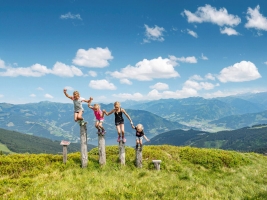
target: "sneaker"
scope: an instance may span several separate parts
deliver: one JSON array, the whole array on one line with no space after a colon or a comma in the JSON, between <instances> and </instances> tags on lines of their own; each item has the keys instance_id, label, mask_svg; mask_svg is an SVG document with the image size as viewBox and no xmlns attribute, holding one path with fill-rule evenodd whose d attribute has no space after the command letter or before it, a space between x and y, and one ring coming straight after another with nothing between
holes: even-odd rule
<instances>
[{"instance_id":1,"label":"sneaker","mask_svg":"<svg viewBox=\"0 0 267 200\"><path fill-rule=\"evenodd\" d=\"M120 142L121 138L122 137L118 136L117 142Z\"/></svg>"},{"instance_id":2,"label":"sneaker","mask_svg":"<svg viewBox=\"0 0 267 200\"><path fill-rule=\"evenodd\" d=\"M102 130L102 135L105 135L106 131L104 130Z\"/></svg>"},{"instance_id":3,"label":"sneaker","mask_svg":"<svg viewBox=\"0 0 267 200\"><path fill-rule=\"evenodd\" d=\"M126 141L126 138L124 137L123 136L122 140L125 144Z\"/></svg>"}]
</instances>

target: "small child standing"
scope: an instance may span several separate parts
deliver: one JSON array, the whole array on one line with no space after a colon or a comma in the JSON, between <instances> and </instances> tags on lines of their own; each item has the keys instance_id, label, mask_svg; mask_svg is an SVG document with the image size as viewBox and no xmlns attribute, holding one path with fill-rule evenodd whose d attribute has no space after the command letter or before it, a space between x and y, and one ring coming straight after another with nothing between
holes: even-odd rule
<instances>
[{"instance_id":1,"label":"small child standing","mask_svg":"<svg viewBox=\"0 0 267 200\"><path fill-rule=\"evenodd\" d=\"M94 106L91 106L91 102L93 99L91 96L88 103L88 107L92 109L94 112L94 114L96 118L95 126L97 130L98 128L98 134L100 134L100 132L103 136L106 132L103 126L102 126L104 119L104 112L101 111L100 106L99 104L94 104Z\"/></svg>"},{"instance_id":2,"label":"small child standing","mask_svg":"<svg viewBox=\"0 0 267 200\"><path fill-rule=\"evenodd\" d=\"M114 104L114 109L107 113L104 109L103 111L107 116L113 113L114 113L115 117L115 125L118 133L118 137L117 142L120 142L122 138L123 143L127 142L126 141L126 138L124 136L124 119L122 114L124 113L125 115L129 120L131 124L133 124L131 119L130 117L123 108L120 107L120 103L116 101Z\"/></svg>"},{"instance_id":3,"label":"small child standing","mask_svg":"<svg viewBox=\"0 0 267 200\"><path fill-rule=\"evenodd\" d=\"M63 91L66 97L72 100L74 105L74 121L79 123L81 125L85 125L87 122L84 121L82 115L84 111L83 107L82 106L82 102L87 102L88 104L89 100L85 100L84 98L80 97L80 95L78 91L74 91L73 94L73 96L69 96L67 93L67 89L64 89Z\"/></svg>"},{"instance_id":4,"label":"small child standing","mask_svg":"<svg viewBox=\"0 0 267 200\"><path fill-rule=\"evenodd\" d=\"M150 140L145 136L144 129L142 124L138 124L135 128L133 124L132 127L132 128L136 130L136 149L138 149L138 144L140 144L140 149L142 152L142 142L143 138L147 139L145 140L149 142Z\"/></svg>"}]
</instances>

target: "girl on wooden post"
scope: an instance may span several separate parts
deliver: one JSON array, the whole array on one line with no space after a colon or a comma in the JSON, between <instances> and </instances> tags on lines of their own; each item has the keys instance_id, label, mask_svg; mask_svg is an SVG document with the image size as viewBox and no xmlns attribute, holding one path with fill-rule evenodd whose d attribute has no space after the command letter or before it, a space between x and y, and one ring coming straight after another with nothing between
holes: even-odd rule
<instances>
[{"instance_id":1,"label":"girl on wooden post","mask_svg":"<svg viewBox=\"0 0 267 200\"><path fill-rule=\"evenodd\" d=\"M122 114L124 114L129 120L131 124L133 124L131 119L130 117L123 108L120 107L120 103L116 101L114 104L114 109L109 112L106 112L104 109L103 111L107 116L113 113L114 113L115 117L115 125L118 133L118 137L117 142L120 142L122 140L124 144L126 141L126 139L124 135L124 119Z\"/></svg>"},{"instance_id":2,"label":"girl on wooden post","mask_svg":"<svg viewBox=\"0 0 267 200\"><path fill-rule=\"evenodd\" d=\"M100 106L99 104L95 104L92 106L91 107L91 102L93 99L91 96L88 103L88 107L92 109L94 112L95 117L96 119L95 126L98 131L97 133L100 134L104 135L106 132L102 124L103 124L104 118L104 113L105 112L101 111Z\"/></svg>"},{"instance_id":3,"label":"girl on wooden post","mask_svg":"<svg viewBox=\"0 0 267 200\"><path fill-rule=\"evenodd\" d=\"M74 105L74 121L79 123L81 125L85 125L87 122L83 120L82 113L83 115L84 110L82 106L82 102L87 102L88 104L90 100L87 100L81 97L80 96L79 92L78 91L74 91L73 94L73 96L69 96L67 93L67 89L64 89L63 91L66 97L72 100Z\"/></svg>"},{"instance_id":4,"label":"girl on wooden post","mask_svg":"<svg viewBox=\"0 0 267 200\"><path fill-rule=\"evenodd\" d=\"M138 145L140 144L140 149L142 152L142 141L144 137L148 143L150 141L146 136L144 132L144 129L142 124L137 124L137 125L135 128L133 124L132 123L132 128L136 130L136 149L138 149Z\"/></svg>"}]
</instances>

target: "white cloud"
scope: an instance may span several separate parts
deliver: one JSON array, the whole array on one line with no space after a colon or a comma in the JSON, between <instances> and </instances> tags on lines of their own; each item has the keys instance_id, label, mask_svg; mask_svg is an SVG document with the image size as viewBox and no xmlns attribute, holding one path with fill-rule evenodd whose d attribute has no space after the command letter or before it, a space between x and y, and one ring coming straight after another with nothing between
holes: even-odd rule
<instances>
[{"instance_id":1,"label":"white cloud","mask_svg":"<svg viewBox=\"0 0 267 200\"><path fill-rule=\"evenodd\" d=\"M31 94L30 97L34 97L33 98L37 96L35 94Z\"/></svg>"},{"instance_id":2,"label":"white cloud","mask_svg":"<svg viewBox=\"0 0 267 200\"><path fill-rule=\"evenodd\" d=\"M254 28L258 30L262 30L267 31L267 18L262 15L259 11L260 10L260 6L259 5L254 9L253 9L249 7L247 11L247 14L246 19L248 20L246 24L245 25L246 28Z\"/></svg>"},{"instance_id":3,"label":"white cloud","mask_svg":"<svg viewBox=\"0 0 267 200\"><path fill-rule=\"evenodd\" d=\"M190 77L189 76L189 80L196 80L199 81L204 79L200 76L198 75L194 75Z\"/></svg>"},{"instance_id":4,"label":"white cloud","mask_svg":"<svg viewBox=\"0 0 267 200\"><path fill-rule=\"evenodd\" d=\"M45 98L49 98L50 99L55 98L53 96L49 94L45 94L45 96L44 94Z\"/></svg>"},{"instance_id":5,"label":"white cloud","mask_svg":"<svg viewBox=\"0 0 267 200\"><path fill-rule=\"evenodd\" d=\"M116 88L114 84L113 83L109 83L107 80L103 79L101 80L91 80L89 84L89 88L90 87L94 89L101 90L116 90Z\"/></svg>"},{"instance_id":6,"label":"white cloud","mask_svg":"<svg viewBox=\"0 0 267 200\"><path fill-rule=\"evenodd\" d=\"M168 84L159 82L154 85L150 86L150 88L158 90L165 90L169 89L169 88Z\"/></svg>"},{"instance_id":7,"label":"white cloud","mask_svg":"<svg viewBox=\"0 0 267 200\"><path fill-rule=\"evenodd\" d=\"M126 78L129 79L134 79L142 81L147 81L151 80L155 78L170 78L179 77L180 75L174 70L174 66L170 59L167 58L163 59L162 57L158 57L158 58L150 60L145 59L142 61L138 62L135 66L131 66L129 65L124 68L121 69L121 71L109 72L113 77L120 79Z\"/></svg>"},{"instance_id":8,"label":"white cloud","mask_svg":"<svg viewBox=\"0 0 267 200\"><path fill-rule=\"evenodd\" d=\"M163 99L175 98L176 99L181 98L185 98L194 96L198 96L197 90L196 90L192 88L183 88L182 90L172 91L164 91L161 93L154 89L147 94L146 99L152 100Z\"/></svg>"},{"instance_id":9,"label":"white cloud","mask_svg":"<svg viewBox=\"0 0 267 200\"><path fill-rule=\"evenodd\" d=\"M56 62L56 63L52 69L49 69L45 66L37 63L29 67L14 67L16 68L10 67L4 67L5 71L1 72L0 71L0 76L4 76L15 77L19 76L34 77L39 77L44 76L48 74L53 74L59 76L73 77L74 76L82 76L83 74L81 70L74 66L69 66L64 64L60 62ZM2 63L4 63L3 60Z\"/></svg>"},{"instance_id":10,"label":"white cloud","mask_svg":"<svg viewBox=\"0 0 267 200\"><path fill-rule=\"evenodd\" d=\"M51 71L52 74L59 76L65 77L82 76L83 74L81 70L74 66L69 66L65 64L60 62L56 62L52 70Z\"/></svg>"},{"instance_id":11,"label":"white cloud","mask_svg":"<svg viewBox=\"0 0 267 200\"><path fill-rule=\"evenodd\" d=\"M0 69L5 69L6 68L5 63L4 61L0 59Z\"/></svg>"},{"instance_id":12,"label":"white cloud","mask_svg":"<svg viewBox=\"0 0 267 200\"><path fill-rule=\"evenodd\" d=\"M226 25L229 26L234 26L238 25L241 21L241 19L237 16L231 15L233 14L228 14L228 12L225 8L221 8L218 10L215 8L209 5L205 5L204 7L198 7L197 11L194 13L189 12L191 11L186 10L181 14L186 16L189 23L195 23L193 22L199 23L208 22L222 26Z\"/></svg>"},{"instance_id":13,"label":"white cloud","mask_svg":"<svg viewBox=\"0 0 267 200\"><path fill-rule=\"evenodd\" d=\"M1 94L0 93L0 98L3 98L5 96Z\"/></svg>"},{"instance_id":14,"label":"white cloud","mask_svg":"<svg viewBox=\"0 0 267 200\"><path fill-rule=\"evenodd\" d=\"M267 61L265 62L263 63L267 65Z\"/></svg>"},{"instance_id":15,"label":"white cloud","mask_svg":"<svg viewBox=\"0 0 267 200\"><path fill-rule=\"evenodd\" d=\"M187 33L192 36L196 38L198 38L198 37L197 33L189 29L187 29Z\"/></svg>"},{"instance_id":16,"label":"white cloud","mask_svg":"<svg viewBox=\"0 0 267 200\"><path fill-rule=\"evenodd\" d=\"M217 77L221 82L241 82L254 80L260 78L261 76L258 71L258 70L254 64L252 62L248 61L241 61L240 63L236 63L232 66L227 67L223 69Z\"/></svg>"},{"instance_id":17,"label":"white cloud","mask_svg":"<svg viewBox=\"0 0 267 200\"><path fill-rule=\"evenodd\" d=\"M169 56L170 60L174 61L178 61L188 63L197 63L197 59L193 56L189 57L182 57L178 58L172 55Z\"/></svg>"},{"instance_id":18,"label":"white cloud","mask_svg":"<svg viewBox=\"0 0 267 200\"><path fill-rule=\"evenodd\" d=\"M126 99L131 100L138 100L136 101L141 100L143 99L143 95L140 93L128 94L130 93L121 93L117 94L113 94L112 96L118 98L128 100Z\"/></svg>"},{"instance_id":19,"label":"white cloud","mask_svg":"<svg viewBox=\"0 0 267 200\"><path fill-rule=\"evenodd\" d=\"M211 73L209 73L205 75L205 78L209 80L215 80L214 74L213 76Z\"/></svg>"},{"instance_id":20,"label":"white cloud","mask_svg":"<svg viewBox=\"0 0 267 200\"><path fill-rule=\"evenodd\" d=\"M4 72L0 72L0 76L4 76L15 77L20 76L35 77L39 77L43 76L48 73L50 73L50 70L45 66L39 64L36 64L29 67L22 68L24 67L12 68L13 67L4 68L7 70Z\"/></svg>"},{"instance_id":21,"label":"white cloud","mask_svg":"<svg viewBox=\"0 0 267 200\"><path fill-rule=\"evenodd\" d=\"M203 52L201 55L201 59L204 60L208 60L208 58L207 57L203 55Z\"/></svg>"},{"instance_id":22,"label":"white cloud","mask_svg":"<svg viewBox=\"0 0 267 200\"><path fill-rule=\"evenodd\" d=\"M110 64L109 63L108 61L113 59L113 57L111 54L111 53L107 47L106 48L102 48L98 47L96 49L90 48L87 50L83 49L79 49L76 54L76 57L72 60L73 64L75 64L79 66L90 67L101 68L106 67Z\"/></svg>"},{"instance_id":23,"label":"white cloud","mask_svg":"<svg viewBox=\"0 0 267 200\"><path fill-rule=\"evenodd\" d=\"M158 27L156 24L154 28L152 27L150 27L145 24L145 26L144 24L146 30L145 32L146 38L142 41L145 43L147 43L151 41L151 40L156 41L162 41L160 42L164 41L163 34L163 32L166 30L162 27Z\"/></svg>"},{"instance_id":24,"label":"white cloud","mask_svg":"<svg viewBox=\"0 0 267 200\"><path fill-rule=\"evenodd\" d=\"M231 35L239 35L239 34L235 29L227 27L223 27L225 28L220 28L220 32L223 34L226 34L230 36Z\"/></svg>"},{"instance_id":25,"label":"white cloud","mask_svg":"<svg viewBox=\"0 0 267 200\"><path fill-rule=\"evenodd\" d=\"M60 16L60 19L75 19L82 20L81 16L79 15L81 14L71 14L69 11L68 13Z\"/></svg>"},{"instance_id":26,"label":"white cloud","mask_svg":"<svg viewBox=\"0 0 267 200\"><path fill-rule=\"evenodd\" d=\"M120 79L120 83L130 85L132 85L132 82L129 80L125 78L124 79Z\"/></svg>"},{"instance_id":27,"label":"white cloud","mask_svg":"<svg viewBox=\"0 0 267 200\"><path fill-rule=\"evenodd\" d=\"M97 75L98 74L94 71L89 71L88 74L93 77L96 77Z\"/></svg>"},{"instance_id":28,"label":"white cloud","mask_svg":"<svg viewBox=\"0 0 267 200\"><path fill-rule=\"evenodd\" d=\"M40 87L38 87L37 90L43 91L44 89Z\"/></svg>"},{"instance_id":29,"label":"white cloud","mask_svg":"<svg viewBox=\"0 0 267 200\"><path fill-rule=\"evenodd\" d=\"M183 88L186 89L192 89L199 90L203 89L205 90L209 90L213 89L216 85L212 84L213 83L203 82L199 82L191 80L187 80L184 84Z\"/></svg>"}]
</instances>

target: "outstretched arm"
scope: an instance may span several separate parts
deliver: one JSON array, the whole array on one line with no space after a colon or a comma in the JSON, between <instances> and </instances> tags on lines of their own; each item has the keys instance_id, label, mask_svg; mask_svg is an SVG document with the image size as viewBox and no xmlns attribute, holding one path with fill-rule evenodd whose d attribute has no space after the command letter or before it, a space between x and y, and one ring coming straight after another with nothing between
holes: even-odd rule
<instances>
[{"instance_id":1,"label":"outstretched arm","mask_svg":"<svg viewBox=\"0 0 267 200\"><path fill-rule=\"evenodd\" d=\"M87 99L88 107L92 109L93 109L93 106L91 106L91 102L93 99L91 96L88 101Z\"/></svg>"},{"instance_id":2,"label":"outstretched arm","mask_svg":"<svg viewBox=\"0 0 267 200\"><path fill-rule=\"evenodd\" d=\"M110 112L106 112L105 110L102 111L106 113L105 114L108 116L116 111L115 110L116 109L111 110Z\"/></svg>"},{"instance_id":3,"label":"outstretched arm","mask_svg":"<svg viewBox=\"0 0 267 200\"><path fill-rule=\"evenodd\" d=\"M67 93L67 89L64 89L63 91L66 97L72 100L73 100L73 97L68 95Z\"/></svg>"},{"instance_id":4,"label":"outstretched arm","mask_svg":"<svg viewBox=\"0 0 267 200\"><path fill-rule=\"evenodd\" d=\"M149 142L150 141L144 134L144 138L147 139L145 140Z\"/></svg>"},{"instance_id":5,"label":"outstretched arm","mask_svg":"<svg viewBox=\"0 0 267 200\"><path fill-rule=\"evenodd\" d=\"M132 126L133 124L133 123L130 117L124 109L121 109L121 110L129 120L131 124Z\"/></svg>"}]
</instances>

